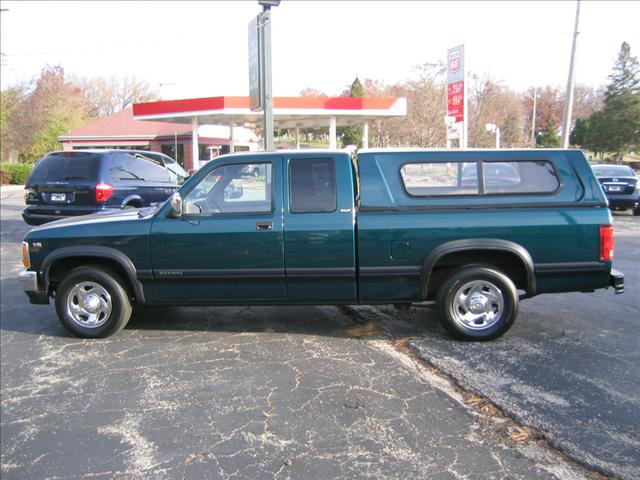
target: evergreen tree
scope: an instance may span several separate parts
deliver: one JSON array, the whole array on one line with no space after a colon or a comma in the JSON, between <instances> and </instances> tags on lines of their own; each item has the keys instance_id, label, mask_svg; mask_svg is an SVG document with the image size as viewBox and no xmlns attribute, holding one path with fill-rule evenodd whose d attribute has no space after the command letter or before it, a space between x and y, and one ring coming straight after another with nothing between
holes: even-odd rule
<instances>
[{"instance_id":1,"label":"evergreen tree","mask_svg":"<svg viewBox=\"0 0 640 480\"><path fill-rule=\"evenodd\" d=\"M604 114L610 127L608 134L607 150L615 153L619 160L633 145L640 145L640 68L637 58L631 56L630 45L623 41L613 71L609 78L611 82L607 87L605 98Z\"/></svg>"},{"instance_id":2,"label":"evergreen tree","mask_svg":"<svg viewBox=\"0 0 640 480\"><path fill-rule=\"evenodd\" d=\"M590 123L589 118L576 118L575 125L571 132L570 137L570 144L576 146L585 146L586 143L588 143L588 138Z\"/></svg>"},{"instance_id":3,"label":"evergreen tree","mask_svg":"<svg viewBox=\"0 0 640 480\"><path fill-rule=\"evenodd\" d=\"M536 139L536 146L543 148L556 148L560 146L560 139L558 135L558 125L552 120L542 131L537 134Z\"/></svg>"},{"instance_id":4,"label":"evergreen tree","mask_svg":"<svg viewBox=\"0 0 640 480\"><path fill-rule=\"evenodd\" d=\"M342 143L343 147L349 145L355 145L362 148L362 125L352 125L345 127L340 127L337 132L342 139ZM356 75L356 77L347 93L345 92L344 96L355 98L359 98L364 97L365 93L362 84Z\"/></svg>"}]
</instances>

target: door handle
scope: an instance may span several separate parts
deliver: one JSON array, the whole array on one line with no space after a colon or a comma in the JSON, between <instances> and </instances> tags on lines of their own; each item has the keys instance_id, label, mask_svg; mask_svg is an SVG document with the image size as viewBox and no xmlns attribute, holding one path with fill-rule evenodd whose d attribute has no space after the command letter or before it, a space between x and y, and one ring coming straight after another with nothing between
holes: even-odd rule
<instances>
[{"instance_id":1,"label":"door handle","mask_svg":"<svg viewBox=\"0 0 640 480\"><path fill-rule=\"evenodd\" d=\"M261 231L269 231L273 229L273 223L271 222L260 222L256 223L256 230Z\"/></svg>"}]
</instances>

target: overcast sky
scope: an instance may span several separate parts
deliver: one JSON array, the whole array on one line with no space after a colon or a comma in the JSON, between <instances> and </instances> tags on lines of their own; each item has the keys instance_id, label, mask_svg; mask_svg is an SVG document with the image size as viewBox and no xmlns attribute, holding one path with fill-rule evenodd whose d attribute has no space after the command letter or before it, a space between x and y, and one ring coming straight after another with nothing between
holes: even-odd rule
<instances>
[{"instance_id":1,"label":"overcast sky","mask_svg":"<svg viewBox=\"0 0 640 480\"><path fill-rule=\"evenodd\" d=\"M447 49L464 43L466 47L467 70L489 75L520 91L534 85L566 85L576 5L575 1L506 2L332 1L319 2L284 0L273 12L274 95L296 95L304 88L313 87L337 96L355 77L377 79L389 84L408 78L417 64L444 61ZM3 1L0 30L3 61L1 76L2 88L37 76L44 64L62 65L66 72L82 75L134 75L148 79L167 98L231 95L248 95L248 23L261 9L256 1L213 2L25 2ZM621 43L627 40L636 56L640 55L640 2L582 1L575 82L595 86L606 83Z\"/></svg>"}]
</instances>

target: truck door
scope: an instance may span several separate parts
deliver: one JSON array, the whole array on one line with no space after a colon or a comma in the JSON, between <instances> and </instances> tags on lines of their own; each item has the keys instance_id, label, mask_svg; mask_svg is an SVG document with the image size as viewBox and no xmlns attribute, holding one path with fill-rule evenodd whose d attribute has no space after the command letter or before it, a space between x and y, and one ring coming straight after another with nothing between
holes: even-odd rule
<instances>
[{"instance_id":1,"label":"truck door","mask_svg":"<svg viewBox=\"0 0 640 480\"><path fill-rule=\"evenodd\" d=\"M194 302L220 304L263 302L276 301L286 297L284 270L282 215L282 196L273 193L282 191L281 156L261 156L240 160L232 159L207 166L194 178L193 187L181 192L183 199L183 213L178 219L159 214L153 222L151 234L151 249L153 272L161 301L168 303ZM258 164L261 168L262 175L256 175L252 169Z\"/></svg>"},{"instance_id":2,"label":"truck door","mask_svg":"<svg viewBox=\"0 0 640 480\"><path fill-rule=\"evenodd\" d=\"M354 191L351 163L348 154L320 154L316 153L298 154L284 157L285 188L284 197L284 218L285 228L284 237L287 296L288 302L328 303L357 301L356 278Z\"/></svg>"}]
</instances>

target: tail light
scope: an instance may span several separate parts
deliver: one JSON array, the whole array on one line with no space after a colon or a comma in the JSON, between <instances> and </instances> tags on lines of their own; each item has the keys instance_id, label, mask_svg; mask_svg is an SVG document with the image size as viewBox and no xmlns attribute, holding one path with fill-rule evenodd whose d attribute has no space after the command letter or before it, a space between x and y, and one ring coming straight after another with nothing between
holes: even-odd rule
<instances>
[{"instance_id":1,"label":"tail light","mask_svg":"<svg viewBox=\"0 0 640 480\"><path fill-rule=\"evenodd\" d=\"M600 228L600 261L612 261L613 258L614 244L613 227L610 225L601 225Z\"/></svg>"},{"instance_id":2,"label":"tail light","mask_svg":"<svg viewBox=\"0 0 640 480\"><path fill-rule=\"evenodd\" d=\"M30 267L30 260L29 247L28 243L23 241L22 244L22 262L25 269L31 268Z\"/></svg>"},{"instance_id":3,"label":"tail light","mask_svg":"<svg viewBox=\"0 0 640 480\"><path fill-rule=\"evenodd\" d=\"M111 197L113 193L113 186L110 184L104 183L100 183L96 185L95 194L96 202L101 202L105 201Z\"/></svg>"}]
</instances>

